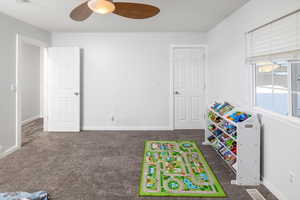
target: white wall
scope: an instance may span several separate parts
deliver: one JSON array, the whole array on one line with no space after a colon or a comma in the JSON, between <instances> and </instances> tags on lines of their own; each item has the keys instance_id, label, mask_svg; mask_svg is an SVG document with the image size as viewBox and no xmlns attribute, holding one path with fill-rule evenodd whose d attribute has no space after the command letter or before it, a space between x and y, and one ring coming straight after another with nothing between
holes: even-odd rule
<instances>
[{"instance_id":1,"label":"white wall","mask_svg":"<svg viewBox=\"0 0 300 200\"><path fill-rule=\"evenodd\" d=\"M82 115L83 129L101 130L106 129L169 129L170 69L170 44L205 44L205 38L203 34L197 33L53 33L53 46L77 46L83 49L82 82L82 102L83 100ZM110 119L115 117L115 123Z\"/></svg>"},{"instance_id":2,"label":"white wall","mask_svg":"<svg viewBox=\"0 0 300 200\"><path fill-rule=\"evenodd\" d=\"M16 94L10 88L12 84L15 84L16 80L16 73L15 69L16 61L16 34L19 33L23 34L23 35L47 42L50 42L51 36L48 32L42 30L29 25L0 13L0 27L2 27L0 33L0 58L1 62L0 73L0 92L1 96L0 101L0 122L1 126L0 135L0 146L3 148L0 148L0 158L1 156L1 152L4 153L12 148L16 145L16 136L15 132L16 122L16 102L15 104Z\"/></svg>"},{"instance_id":3,"label":"white wall","mask_svg":"<svg viewBox=\"0 0 300 200\"><path fill-rule=\"evenodd\" d=\"M251 0L250 2L230 16L208 33L209 56L208 71L208 103L219 98L250 109L251 105L251 83L250 70L249 66L245 64L245 33L250 30L291 12L300 8L300 0ZM269 115L264 114L262 121L264 125L264 129L262 147L262 154L263 158L262 163L262 174L268 187L282 199L296 200L300 199L299 186L300 188L300 161L299 157L300 147L299 143L300 139L300 127L275 118ZM293 184L289 183L289 172L291 169L296 175L296 183Z\"/></svg>"},{"instance_id":4,"label":"white wall","mask_svg":"<svg viewBox=\"0 0 300 200\"><path fill-rule=\"evenodd\" d=\"M21 43L20 68L21 73L20 80L20 85L22 88L21 100L22 106L21 104L22 110L22 122L27 121L41 116L40 109L40 78L41 80L40 71L40 48L23 42Z\"/></svg>"}]
</instances>

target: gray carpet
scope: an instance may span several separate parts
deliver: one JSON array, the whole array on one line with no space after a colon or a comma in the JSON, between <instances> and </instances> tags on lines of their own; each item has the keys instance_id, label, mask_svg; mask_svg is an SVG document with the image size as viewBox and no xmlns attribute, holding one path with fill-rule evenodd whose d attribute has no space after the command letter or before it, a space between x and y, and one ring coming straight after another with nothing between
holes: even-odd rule
<instances>
[{"instance_id":1,"label":"gray carpet","mask_svg":"<svg viewBox=\"0 0 300 200\"><path fill-rule=\"evenodd\" d=\"M79 134L71 133L56 133L42 134L33 141L25 146L20 150L1 160L0 161L0 192L24 191L31 192L42 190L48 191L54 200L144 200L152 199L171 200L183 200L200 199L196 198L138 197L138 190L140 177L141 163L143 158L144 140L195 140L200 146L209 163L216 174L228 195L228 200L251 200L245 189L250 187L242 187L230 184L230 180L234 178L234 175L226 165L217 155L210 146L204 146L200 145L203 140L203 131L135 131L113 132L104 131L102 132L83 132ZM276 198L263 186L257 187L267 200L275 200Z\"/></svg>"},{"instance_id":2,"label":"gray carpet","mask_svg":"<svg viewBox=\"0 0 300 200\"><path fill-rule=\"evenodd\" d=\"M41 118L39 118L35 120L22 125L22 146L24 146L36 139L42 132L41 132L43 129L43 119Z\"/></svg>"}]
</instances>

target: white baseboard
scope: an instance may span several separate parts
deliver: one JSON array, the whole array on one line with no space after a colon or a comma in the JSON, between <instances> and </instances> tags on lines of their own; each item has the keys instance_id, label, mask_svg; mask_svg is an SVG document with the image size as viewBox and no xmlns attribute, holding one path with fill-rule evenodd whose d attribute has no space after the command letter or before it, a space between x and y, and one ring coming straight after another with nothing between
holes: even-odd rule
<instances>
[{"instance_id":1,"label":"white baseboard","mask_svg":"<svg viewBox=\"0 0 300 200\"><path fill-rule=\"evenodd\" d=\"M23 125L38 119L41 118L43 118L39 115L37 116L35 116L22 121L21 124Z\"/></svg>"},{"instance_id":2,"label":"white baseboard","mask_svg":"<svg viewBox=\"0 0 300 200\"><path fill-rule=\"evenodd\" d=\"M164 130L173 130L173 128L169 127L126 127L121 127L113 126L109 127L95 126L83 126L81 129L85 131L110 131L108 130L115 131L147 131Z\"/></svg>"},{"instance_id":3,"label":"white baseboard","mask_svg":"<svg viewBox=\"0 0 300 200\"><path fill-rule=\"evenodd\" d=\"M262 184L266 186L265 187L269 189L271 193L272 193L280 200L288 200L288 199L279 189L266 179L267 178L262 177Z\"/></svg>"},{"instance_id":4,"label":"white baseboard","mask_svg":"<svg viewBox=\"0 0 300 200\"><path fill-rule=\"evenodd\" d=\"M1 159L16 151L20 148L18 146L14 146L10 148L9 149L2 153L0 153L0 159Z\"/></svg>"}]
</instances>

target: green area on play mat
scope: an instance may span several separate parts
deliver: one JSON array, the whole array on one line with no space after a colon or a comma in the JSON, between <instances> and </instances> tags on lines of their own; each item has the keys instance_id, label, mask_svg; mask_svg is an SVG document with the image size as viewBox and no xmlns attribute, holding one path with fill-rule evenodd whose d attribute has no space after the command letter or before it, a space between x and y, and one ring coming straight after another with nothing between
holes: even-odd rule
<instances>
[{"instance_id":1,"label":"green area on play mat","mask_svg":"<svg viewBox=\"0 0 300 200\"><path fill-rule=\"evenodd\" d=\"M191 141L145 141L145 151L141 177L139 194L142 196L175 196L198 197L225 197L226 195L218 180L212 171L200 150L198 148L195 142Z\"/></svg>"}]
</instances>

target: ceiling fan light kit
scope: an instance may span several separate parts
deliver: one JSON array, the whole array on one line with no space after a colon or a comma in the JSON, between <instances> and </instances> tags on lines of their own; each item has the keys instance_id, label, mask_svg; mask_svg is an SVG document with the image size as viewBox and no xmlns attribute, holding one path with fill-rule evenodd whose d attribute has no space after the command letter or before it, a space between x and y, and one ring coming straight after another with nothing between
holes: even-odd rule
<instances>
[{"instance_id":1,"label":"ceiling fan light kit","mask_svg":"<svg viewBox=\"0 0 300 200\"><path fill-rule=\"evenodd\" d=\"M71 19L75 20L76 21L83 21L90 17L93 13L103 14L107 14L111 13L128 18L133 19L144 19L152 17L156 15L160 12L160 9L154 6L145 4L138 3L122 2L114 2L111 0L89 0L79 5L79 6L73 9L70 15Z\"/></svg>"},{"instance_id":2,"label":"ceiling fan light kit","mask_svg":"<svg viewBox=\"0 0 300 200\"><path fill-rule=\"evenodd\" d=\"M88 2L88 6L93 12L101 14L106 14L111 13L116 9L115 5L110 1L108 0L91 0Z\"/></svg>"}]
</instances>

